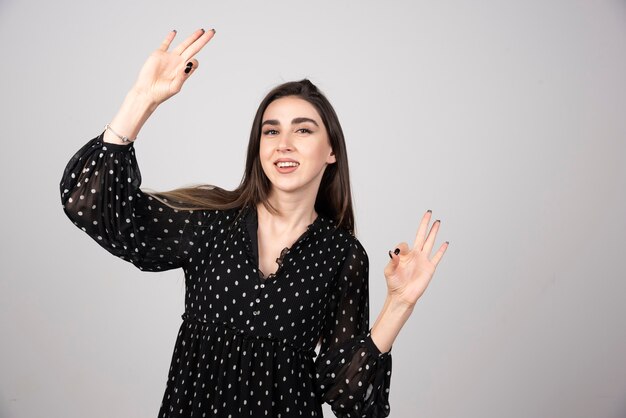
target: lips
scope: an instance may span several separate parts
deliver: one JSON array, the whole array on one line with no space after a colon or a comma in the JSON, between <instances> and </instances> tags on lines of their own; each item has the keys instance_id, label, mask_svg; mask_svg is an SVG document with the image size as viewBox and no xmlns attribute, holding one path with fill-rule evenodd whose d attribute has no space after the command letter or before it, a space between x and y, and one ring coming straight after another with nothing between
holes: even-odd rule
<instances>
[{"instance_id":1,"label":"lips","mask_svg":"<svg viewBox=\"0 0 626 418\"><path fill-rule=\"evenodd\" d=\"M274 164L278 172L284 174L291 173L295 171L296 171L299 166L299 163L293 160L280 160L274 163Z\"/></svg>"},{"instance_id":2,"label":"lips","mask_svg":"<svg viewBox=\"0 0 626 418\"><path fill-rule=\"evenodd\" d=\"M281 167L294 167L299 166L299 162L295 160L286 158L280 158L274 162L275 165Z\"/></svg>"}]
</instances>

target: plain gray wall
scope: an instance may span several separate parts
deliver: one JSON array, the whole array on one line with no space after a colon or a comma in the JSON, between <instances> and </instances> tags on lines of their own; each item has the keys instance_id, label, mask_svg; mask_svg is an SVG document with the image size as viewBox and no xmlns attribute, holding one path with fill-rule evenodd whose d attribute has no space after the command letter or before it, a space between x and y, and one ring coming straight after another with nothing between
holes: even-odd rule
<instances>
[{"instance_id":1,"label":"plain gray wall","mask_svg":"<svg viewBox=\"0 0 626 418\"><path fill-rule=\"evenodd\" d=\"M420 217L427 208L442 222L435 248L447 239L451 243L431 283L393 347L391 417L617 418L626 416L625 236L626 230L626 6L624 1L315 1L223 2L88 1L24 2L0 0L0 35L2 40L1 95L2 266L0 292L0 416L15 418L54 417L155 417L161 401L184 301L183 272L145 273L106 252L66 218L60 204L59 179L69 158L114 116L144 61L171 29L179 30L174 46L199 27L216 28L216 36L197 56L201 65L179 93L156 110L140 133L136 148L145 187L162 190L203 181L234 189L241 178L250 126L258 103L270 88L284 81L309 77L331 100L342 122L349 152L358 236L371 258L371 323L384 304L386 252L402 240L412 245Z\"/></svg>"}]
</instances>

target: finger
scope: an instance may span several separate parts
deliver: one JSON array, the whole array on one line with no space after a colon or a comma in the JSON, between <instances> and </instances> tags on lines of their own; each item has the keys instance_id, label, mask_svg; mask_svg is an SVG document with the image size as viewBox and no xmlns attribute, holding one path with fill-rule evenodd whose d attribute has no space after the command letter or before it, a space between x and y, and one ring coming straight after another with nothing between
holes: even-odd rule
<instances>
[{"instance_id":1,"label":"finger","mask_svg":"<svg viewBox=\"0 0 626 418\"><path fill-rule=\"evenodd\" d=\"M199 63L197 59L193 58L186 63L186 64L183 68L183 73L188 76L189 75L199 67Z\"/></svg>"},{"instance_id":2,"label":"finger","mask_svg":"<svg viewBox=\"0 0 626 418\"><path fill-rule=\"evenodd\" d=\"M173 81L173 87L175 91L180 91L184 83L193 73L197 69L199 65L197 59L192 59L185 63L190 65L184 65L179 68L179 72L180 76L175 77Z\"/></svg>"},{"instance_id":3,"label":"finger","mask_svg":"<svg viewBox=\"0 0 626 418\"><path fill-rule=\"evenodd\" d=\"M171 30L161 44L159 48L159 50L163 51L163 52L167 51L177 32L176 30Z\"/></svg>"},{"instance_id":4,"label":"finger","mask_svg":"<svg viewBox=\"0 0 626 418\"><path fill-rule=\"evenodd\" d=\"M203 34L201 37L196 40L181 53L181 57L187 60L195 55L211 40L215 33L216 32L212 29Z\"/></svg>"},{"instance_id":5,"label":"finger","mask_svg":"<svg viewBox=\"0 0 626 418\"><path fill-rule=\"evenodd\" d=\"M431 260L435 266L436 267L441 259L445 253L446 249L448 248L449 242L447 241L443 244L442 244L437 252L433 257Z\"/></svg>"},{"instance_id":6,"label":"finger","mask_svg":"<svg viewBox=\"0 0 626 418\"><path fill-rule=\"evenodd\" d=\"M424 251L428 256L432 250L436 236L441 224L440 220L436 220L431 227L431 228L424 244L422 251Z\"/></svg>"},{"instance_id":7,"label":"finger","mask_svg":"<svg viewBox=\"0 0 626 418\"><path fill-rule=\"evenodd\" d=\"M406 242L402 242L397 245L394 249L389 251L389 255L391 258L395 263L399 262L400 256L405 254L409 252L409 247L407 243Z\"/></svg>"},{"instance_id":8,"label":"finger","mask_svg":"<svg viewBox=\"0 0 626 418\"><path fill-rule=\"evenodd\" d=\"M181 55L186 48L205 33L204 29L199 29L195 31L194 32L194 33L188 37L172 50L172 53L179 55Z\"/></svg>"},{"instance_id":9,"label":"finger","mask_svg":"<svg viewBox=\"0 0 626 418\"><path fill-rule=\"evenodd\" d=\"M420 223L413 246L413 249L418 249L416 250L421 251L423 246L426 233L429 222L431 218L432 212L430 209L424 215Z\"/></svg>"},{"instance_id":10,"label":"finger","mask_svg":"<svg viewBox=\"0 0 626 418\"><path fill-rule=\"evenodd\" d=\"M177 90L181 90L183 83L194 73L198 66L198 62L194 59L192 59L187 62L187 65L183 67L182 72L182 77L177 77L175 80L175 86Z\"/></svg>"}]
</instances>

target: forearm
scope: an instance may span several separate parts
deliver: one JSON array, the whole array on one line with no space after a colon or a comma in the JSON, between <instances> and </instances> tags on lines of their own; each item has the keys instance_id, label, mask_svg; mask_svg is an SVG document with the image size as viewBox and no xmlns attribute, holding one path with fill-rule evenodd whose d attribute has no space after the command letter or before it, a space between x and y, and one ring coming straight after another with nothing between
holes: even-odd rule
<instances>
[{"instance_id":1,"label":"forearm","mask_svg":"<svg viewBox=\"0 0 626 418\"><path fill-rule=\"evenodd\" d=\"M389 351L403 326L412 313L413 307L397 302L392 296L387 296L384 306L374 324L371 331L371 338L380 351L384 353Z\"/></svg>"},{"instance_id":2,"label":"forearm","mask_svg":"<svg viewBox=\"0 0 626 418\"><path fill-rule=\"evenodd\" d=\"M112 129L119 134L130 138L135 139L146 121L156 109L157 105L149 101L141 94L131 89L126 96L122 105L118 112L110 123ZM103 141L118 144L129 144L123 142L115 135L111 131L107 129L104 134Z\"/></svg>"}]
</instances>

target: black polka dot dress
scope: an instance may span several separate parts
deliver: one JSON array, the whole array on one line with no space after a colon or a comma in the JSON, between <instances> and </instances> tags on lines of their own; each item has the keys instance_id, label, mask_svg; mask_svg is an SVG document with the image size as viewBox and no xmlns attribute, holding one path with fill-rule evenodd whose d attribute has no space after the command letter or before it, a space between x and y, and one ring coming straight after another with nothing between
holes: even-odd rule
<instances>
[{"instance_id":1,"label":"black polka dot dress","mask_svg":"<svg viewBox=\"0 0 626 418\"><path fill-rule=\"evenodd\" d=\"M335 417L387 417L390 411L389 396L392 362L391 351L381 353L371 339L369 324L368 257L360 242L343 228L335 228L335 221L320 214L291 247L285 248L277 259L278 270L266 276L258 269L257 226L256 208L252 206L226 210L175 210L140 191L141 177L133 145L104 144L103 133L88 142L70 159L59 184L63 209L70 220L110 253L145 271L155 272L183 268L186 283L185 310L172 357L159 417L322 417L322 403L329 402Z\"/></svg>"}]
</instances>

